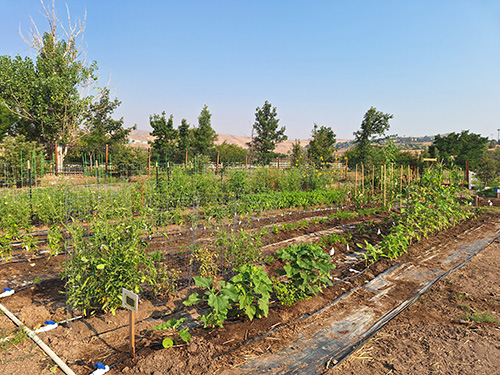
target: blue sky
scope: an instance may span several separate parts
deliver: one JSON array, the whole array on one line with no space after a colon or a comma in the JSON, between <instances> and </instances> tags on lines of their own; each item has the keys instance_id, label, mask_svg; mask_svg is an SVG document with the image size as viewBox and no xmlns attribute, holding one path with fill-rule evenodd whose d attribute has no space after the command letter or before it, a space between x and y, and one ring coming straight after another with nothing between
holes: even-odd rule
<instances>
[{"instance_id":1,"label":"blue sky","mask_svg":"<svg viewBox=\"0 0 500 375\"><path fill-rule=\"evenodd\" d=\"M184 117L193 125L205 103L212 114L212 125L218 133L250 136L256 109L267 100L277 108L280 125L286 126L288 139L309 138L314 123L332 128L339 139L352 138L352 133L359 129L364 114L371 106L394 115L390 130L391 134L420 136L466 130L496 139L500 123L497 113L500 107L500 1L462 0L377 1L373 0L340 1L186 0L182 1L76 0L56 0L56 8L62 20L66 19L66 3L73 18L82 19L87 10L85 45L88 61L97 60L103 85L109 81L113 92L122 102L115 116L123 116L127 126L137 125L139 129L149 130L149 114L165 112L173 114L176 126ZM19 28L28 35L31 15L40 28L47 29L39 0L0 0L0 55L34 55L19 36Z\"/></svg>"}]
</instances>

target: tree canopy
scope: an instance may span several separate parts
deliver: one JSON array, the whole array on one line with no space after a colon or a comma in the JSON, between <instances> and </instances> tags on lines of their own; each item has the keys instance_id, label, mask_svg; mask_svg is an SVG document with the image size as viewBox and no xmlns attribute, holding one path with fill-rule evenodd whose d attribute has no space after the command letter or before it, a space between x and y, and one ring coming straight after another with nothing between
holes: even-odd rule
<instances>
[{"instance_id":1,"label":"tree canopy","mask_svg":"<svg viewBox=\"0 0 500 375\"><path fill-rule=\"evenodd\" d=\"M66 28L62 27L54 8L48 9L42 3L49 25L49 30L43 33L38 33L39 28L34 25L31 38L25 40L37 53L36 58L16 56L0 56L0 105L4 106L17 117L10 132L24 135L28 141L36 141L42 144L49 150L57 143L68 145L75 143L84 114L91 103L99 94L95 95L90 94L90 89L97 80L97 64L94 60L89 66L80 57L82 52L78 45L83 34L84 25L70 25ZM65 37L59 36L59 30L63 31ZM61 156L64 157L67 151L67 147Z\"/></svg>"},{"instance_id":2,"label":"tree canopy","mask_svg":"<svg viewBox=\"0 0 500 375\"><path fill-rule=\"evenodd\" d=\"M467 160L471 168L475 168L479 166L482 157L488 146L488 138L479 136L479 134L469 133L469 130L465 130L460 133L451 133L446 136L437 135L432 145L438 152L439 159L448 165L455 164L464 168Z\"/></svg>"},{"instance_id":3,"label":"tree canopy","mask_svg":"<svg viewBox=\"0 0 500 375\"><path fill-rule=\"evenodd\" d=\"M377 151L371 144L380 142L387 139L385 132L389 130L390 126L389 121L394 115L378 111L375 107L371 107L365 114L361 125L361 129L353 133L355 137L354 144L355 145L349 155L350 157L349 162L351 165L359 163L363 163L367 167L366 170L369 171L371 167L375 162Z\"/></svg>"},{"instance_id":4,"label":"tree canopy","mask_svg":"<svg viewBox=\"0 0 500 375\"><path fill-rule=\"evenodd\" d=\"M149 122L152 129L151 135L156 139L152 142L152 146L161 161L167 160L170 161L174 159L176 153L177 145L178 131L174 128L173 121L173 115L170 115L167 121L165 111L163 111L161 115L155 114L149 117Z\"/></svg>"},{"instance_id":5,"label":"tree canopy","mask_svg":"<svg viewBox=\"0 0 500 375\"><path fill-rule=\"evenodd\" d=\"M135 126L127 129L123 127L124 122L123 118L116 120L111 116L121 103L117 98L111 100L109 96L109 89L105 89L99 101L90 104L84 115L84 127L79 142L85 152L95 160L96 154L101 153L105 150L107 144L112 152L127 144L129 135Z\"/></svg>"},{"instance_id":6,"label":"tree canopy","mask_svg":"<svg viewBox=\"0 0 500 375\"><path fill-rule=\"evenodd\" d=\"M325 162L333 162L333 154L335 150L336 135L331 128L323 126L319 127L315 123L312 132L312 139L309 144L307 150L308 157L313 163L317 165L321 164Z\"/></svg>"},{"instance_id":7,"label":"tree canopy","mask_svg":"<svg viewBox=\"0 0 500 375\"><path fill-rule=\"evenodd\" d=\"M217 138L217 134L211 125L211 115L208 109L207 105L205 105L200 114L198 118L198 127L193 129L192 145L192 149L195 154L201 154L206 156L212 154L214 150L214 143Z\"/></svg>"},{"instance_id":8,"label":"tree canopy","mask_svg":"<svg viewBox=\"0 0 500 375\"><path fill-rule=\"evenodd\" d=\"M284 134L286 129L285 127L278 128L279 119L277 119L277 112L276 107L272 107L270 103L266 100L262 108L258 107L256 108L255 121L253 128L256 134L253 138L250 144L251 148L256 151L258 161L264 164L269 164L270 160L280 155L274 152L277 143L287 140L287 136Z\"/></svg>"}]
</instances>

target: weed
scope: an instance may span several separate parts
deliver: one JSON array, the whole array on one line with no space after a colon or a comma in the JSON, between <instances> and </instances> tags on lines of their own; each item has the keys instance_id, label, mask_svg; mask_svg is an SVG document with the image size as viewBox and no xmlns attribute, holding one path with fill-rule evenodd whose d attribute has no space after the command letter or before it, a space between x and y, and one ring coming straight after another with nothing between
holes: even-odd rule
<instances>
[{"instance_id":1,"label":"weed","mask_svg":"<svg viewBox=\"0 0 500 375\"><path fill-rule=\"evenodd\" d=\"M479 322L496 323L500 324L500 318L494 316L494 315L484 312L486 313L480 313L466 314L466 320L475 322Z\"/></svg>"},{"instance_id":2,"label":"weed","mask_svg":"<svg viewBox=\"0 0 500 375\"><path fill-rule=\"evenodd\" d=\"M164 338L162 342L163 347L168 348L174 346L180 339L187 344L191 341L191 335L188 328L178 329L183 322L187 319L185 318L181 318L179 319L172 319L168 320L165 324L160 324L153 327L152 330L165 330L172 331L174 335L173 338L169 337Z\"/></svg>"},{"instance_id":3,"label":"weed","mask_svg":"<svg viewBox=\"0 0 500 375\"><path fill-rule=\"evenodd\" d=\"M299 301L308 298L307 294L296 287L294 283L290 282L284 283L273 277L272 280L273 289L275 293L278 300L283 305L289 306L293 305Z\"/></svg>"}]
</instances>

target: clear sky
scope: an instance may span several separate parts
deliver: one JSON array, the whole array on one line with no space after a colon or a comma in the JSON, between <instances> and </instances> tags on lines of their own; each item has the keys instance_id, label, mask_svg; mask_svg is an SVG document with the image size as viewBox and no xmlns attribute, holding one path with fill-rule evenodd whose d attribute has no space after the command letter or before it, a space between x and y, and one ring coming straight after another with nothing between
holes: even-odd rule
<instances>
[{"instance_id":1,"label":"clear sky","mask_svg":"<svg viewBox=\"0 0 500 375\"><path fill-rule=\"evenodd\" d=\"M103 85L108 82L122 104L115 114L123 117L127 126L137 125L139 129L149 130L149 115L164 111L173 115L176 126L184 116L193 125L205 103L212 114L212 126L218 133L250 136L256 110L267 100L277 108L280 125L286 126L288 139L309 138L314 123L331 127L340 139L353 137L352 133L359 129L364 114L371 106L394 115L390 134L421 136L466 130L496 139L500 123L500 1L474 0L327 0L323 1L269 0L140 0L56 0L56 8L62 20L66 20L66 3L73 18L82 19L87 11L85 44L88 61L97 60ZM34 55L19 36L19 28L29 35L31 15L40 28L47 29L39 0L0 0L0 55Z\"/></svg>"}]
</instances>

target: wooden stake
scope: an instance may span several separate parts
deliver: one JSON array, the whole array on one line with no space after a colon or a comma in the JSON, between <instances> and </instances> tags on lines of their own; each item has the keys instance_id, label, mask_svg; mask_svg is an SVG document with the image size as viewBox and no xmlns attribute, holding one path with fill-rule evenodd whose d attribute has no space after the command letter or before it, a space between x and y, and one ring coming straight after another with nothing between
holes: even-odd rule
<instances>
[{"instance_id":1,"label":"wooden stake","mask_svg":"<svg viewBox=\"0 0 500 375\"><path fill-rule=\"evenodd\" d=\"M356 164L355 171L355 197L357 197L357 191L358 175L358 164Z\"/></svg>"},{"instance_id":2,"label":"wooden stake","mask_svg":"<svg viewBox=\"0 0 500 375\"><path fill-rule=\"evenodd\" d=\"M135 312L129 309L130 332L130 354L133 359L135 356Z\"/></svg>"},{"instance_id":3,"label":"wooden stake","mask_svg":"<svg viewBox=\"0 0 500 375\"><path fill-rule=\"evenodd\" d=\"M362 175L361 177L362 181L362 194L364 197L364 178L365 180L364 175L364 164L362 163L361 167L362 169L362 173L361 171Z\"/></svg>"},{"instance_id":4,"label":"wooden stake","mask_svg":"<svg viewBox=\"0 0 500 375\"><path fill-rule=\"evenodd\" d=\"M372 197L374 195L375 181L375 168L373 165L372 172L372 195L371 193Z\"/></svg>"}]
</instances>

